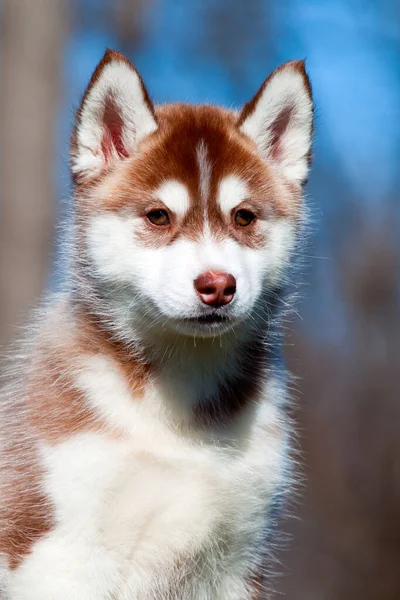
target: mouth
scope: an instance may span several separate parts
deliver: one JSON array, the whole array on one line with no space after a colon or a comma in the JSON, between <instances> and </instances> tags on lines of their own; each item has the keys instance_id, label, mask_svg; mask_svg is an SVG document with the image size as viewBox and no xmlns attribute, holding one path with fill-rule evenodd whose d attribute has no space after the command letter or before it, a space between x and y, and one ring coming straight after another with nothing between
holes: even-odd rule
<instances>
[{"instance_id":1,"label":"mouth","mask_svg":"<svg viewBox=\"0 0 400 600\"><path fill-rule=\"evenodd\" d=\"M227 317L216 313L209 313L211 314L197 316L197 317L183 319L188 323L203 325L207 325L222 324L227 323L231 320Z\"/></svg>"},{"instance_id":2,"label":"mouth","mask_svg":"<svg viewBox=\"0 0 400 600\"><path fill-rule=\"evenodd\" d=\"M229 331L235 327L241 319L229 314L223 314L219 311L211 311L206 313L175 319L173 327L183 334L191 336L201 335L203 337L213 337L216 335L221 335Z\"/></svg>"}]
</instances>

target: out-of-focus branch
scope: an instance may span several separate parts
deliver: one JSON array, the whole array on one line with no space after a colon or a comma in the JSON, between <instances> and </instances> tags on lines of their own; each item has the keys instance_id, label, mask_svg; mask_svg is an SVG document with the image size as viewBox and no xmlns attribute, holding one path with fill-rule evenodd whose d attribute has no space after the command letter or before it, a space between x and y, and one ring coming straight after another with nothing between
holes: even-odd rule
<instances>
[{"instance_id":1,"label":"out-of-focus branch","mask_svg":"<svg viewBox=\"0 0 400 600\"><path fill-rule=\"evenodd\" d=\"M2 10L1 61L2 89L0 111L1 148L0 247L0 346L7 344L15 336L15 325L21 322L30 306L37 302L47 282L55 207L54 181L55 125L61 79L61 54L64 44L66 28L66 3L61 0L4 0Z\"/></svg>"}]
</instances>

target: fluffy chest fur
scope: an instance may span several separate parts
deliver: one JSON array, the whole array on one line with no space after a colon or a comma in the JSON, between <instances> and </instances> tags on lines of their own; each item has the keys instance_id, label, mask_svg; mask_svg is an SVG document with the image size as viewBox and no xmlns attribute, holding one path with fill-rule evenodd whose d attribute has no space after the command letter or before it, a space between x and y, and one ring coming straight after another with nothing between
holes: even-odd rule
<instances>
[{"instance_id":1,"label":"fluffy chest fur","mask_svg":"<svg viewBox=\"0 0 400 600\"><path fill-rule=\"evenodd\" d=\"M162 407L169 404L164 392L170 388L164 378L155 378L140 399L135 397L111 358L97 354L81 356L74 380L87 402L101 420L102 426L88 429L55 443L40 441L38 448L44 475L40 485L52 507L53 526L35 545L30 553L17 568L9 573L10 598L37 600L60 598L59 580L69 584L65 598L75 597L82 600L99 598L121 600L169 598L178 599L200 598L243 599L251 597L251 580L260 562L269 506L282 482L286 444L282 420L276 403L280 390L271 382L265 388L263 402L249 409L249 415L228 427L218 427L212 431L192 430L183 424L171 421ZM55 583L45 575L49 571L57 575Z\"/></svg>"}]
</instances>

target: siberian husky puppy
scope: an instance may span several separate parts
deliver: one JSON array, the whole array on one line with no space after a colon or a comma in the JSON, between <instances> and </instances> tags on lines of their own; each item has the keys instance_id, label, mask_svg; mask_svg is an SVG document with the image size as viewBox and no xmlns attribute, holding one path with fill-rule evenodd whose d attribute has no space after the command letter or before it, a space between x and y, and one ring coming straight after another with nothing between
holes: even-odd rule
<instances>
[{"instance_id":1,"label":"siberian husky puppy","mask_svg":"<svg viewBox=\"0 0 400 600\"><path fill-rule=\"evenodd\" d=\"M285 380L279 354L279 315L288 268L298 241L302 212L302 188L309 170L313 112L310 84L302 61L288 62L273 72L250 102L239 112L208 105L153 105L138 72L122 54L108 50L94 73L79 108L71 144L71 167L75 193L75 216L70 242L70 276L67 290L42 310L2 392L0 406L0 555L3 566L3 597L11 600L247 600L262 597L260 581L272 506L287 487L289 468L289 430L284 412Z\"/></svg>"}]
</instances>

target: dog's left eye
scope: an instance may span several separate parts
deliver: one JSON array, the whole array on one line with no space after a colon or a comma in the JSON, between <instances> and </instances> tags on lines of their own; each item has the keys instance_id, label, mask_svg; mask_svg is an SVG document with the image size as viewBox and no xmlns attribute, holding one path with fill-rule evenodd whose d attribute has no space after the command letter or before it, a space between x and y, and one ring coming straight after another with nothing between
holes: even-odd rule
<instances>
[{"instance_id":1,"label":"dog's left eye","mask_svg":"<svg viewBox=\"0 0 400 600\"><path fill-rule=\"evenodd\" d=\"M234 220L235 220L235 224L242 227L248 226L255 219L255 215L250 211L243 209L241 209L236 212Z\"/></svg>"},{"instance_id":2,"label":"dog's left eye","mask_svg":"<svg viewBox=\"0 0 400 600\"><path fill-rule=\"evenodd\" d=\"M169 216L167 211L162 209L158 209L160 210L154 210L149 212L146 216L149 221L153 224L157 226L164 226L169 225L170 221Z\"/></svg>"}]
</instances>

